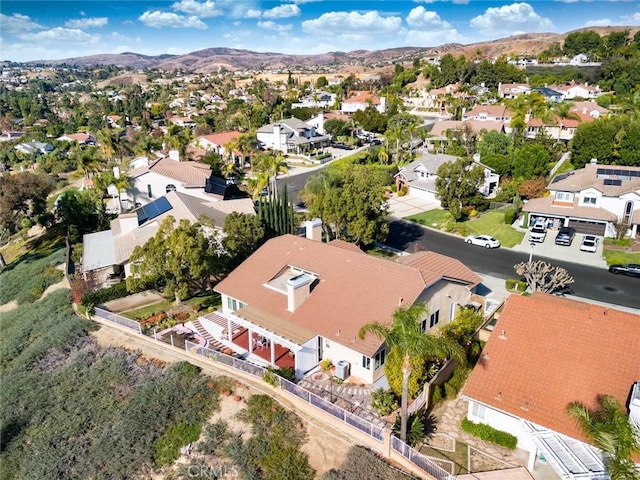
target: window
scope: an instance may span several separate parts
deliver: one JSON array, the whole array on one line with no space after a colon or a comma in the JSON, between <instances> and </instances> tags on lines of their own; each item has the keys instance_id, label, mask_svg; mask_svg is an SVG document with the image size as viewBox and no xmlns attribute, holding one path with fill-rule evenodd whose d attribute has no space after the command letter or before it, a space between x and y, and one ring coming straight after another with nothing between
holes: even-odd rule
<instances>
[{"instance_id":1,"label":"window","mask_svg":"<svg viewBox=\"0 0 640 480\"><path fill-rule=\"evenodd\" d=\"M152 188L151 184L148 184L147 186L147 190L148 198L153 198L152 192Z\"/></svg>"},{"instance_id":2,"label":"window","mask_svg":"<svg viewBox=\"0 0 640 480\"><path fill-rule=\"evenodd\" d=\"M166 193L168 193L172 191L176 191L177 190L176 186L172 184L168 184L165 189Z\"/></svg>"},{"instance_id":3,"label":"window","mask_svg":"<svg viewBox=\"0 0 640 480\"><path fill-rule=\"evenodd\" d=\"M555 200L557 201L564 202L572 202L573 200L573 194L569 192L556 192L555 196Z\"/></svg>"},{"instance_id":4,"label":"window","mask_svg":"<svg viewBox=\"0 0 640 480\"><path fill-rule=\"evenodd\" d=\"M421 321L421 331L424 332L426 331L427 327L427 320L426 318Z\"/></svg>"},{"instance_id":5,"label":"window","mask_svg":"<svg viewBox=\"0 0 640 480\"><path fill-rule=\"evenodd\" d=\"M328 348L326 349L330 348L330 340L329 340L325 338L325 348Z\"/></svg>"},{"instance_id":6,"label":"window","mask_svg":"<svg viewBox=\"0 0 640 480\"><path fill-rule=\"evenodd\" d=\"M364 355L362 357L362 367L367 370L370 370L371 366L371 358Z\"/></svg>"},{"instance_id":7,"label":"window","mask_svg":"<svg viewBox=\"0 0 640 480\"><path fill-rule=\"evenodd\" d=\"M381 367L384 363L386 358L386 351L383 347L383 349L377 353L374 357L374 369L377 369L376 370Z\"/></svg>"},{"instance_id":8,"label":"window","mask_svg":"<svg viewBox=\"0 0 640 480\"><path fill-rule=\"evenodd\" d=\"M430 328L432 328L439 323L439 310L437 310L430 315Z\"/></svg>"},{"instance_id":9,"label":"window","mask_svg":"<svg viewBox=\"0 0 640 480\"><path fill-rule=\"evenodd\" d=\"M589 197L584 197L583 202L583 204L588 205L596 205L597 200L596 197L588 196Z\"/></svg>"},{"instance_id":10,"label":"window","mask_svg":"<svg viewBox=\"0 0 640 480\"><path fill-rule=\"evenodd\" d=\"M227 300L228 308L233 311L237 310L238 306L237 304L237 300L230 297L227 297Z\"/></svg>"},{"instance_id":11,"label":"window","mask_svg":"<svg viewBox=\"0 0 640 480\"><path fill-rule=\"evenodd\" d=\"M486 412L485 406L475 402L472 402L472 409L471 407L472 412L471 412L473 416L484 421Z\"/></svg>"},{"instance_id":12,"label":"window","mask_svg":"<svg viewBox=\"0 0 640 480\"><path fill-rule=\"evenodd\" d=\"M633 201L627 201L625 205L622 221L623 224L630 225L631 223L633 211L633 207L634 203Z\"/></svg>"}]
</instances>

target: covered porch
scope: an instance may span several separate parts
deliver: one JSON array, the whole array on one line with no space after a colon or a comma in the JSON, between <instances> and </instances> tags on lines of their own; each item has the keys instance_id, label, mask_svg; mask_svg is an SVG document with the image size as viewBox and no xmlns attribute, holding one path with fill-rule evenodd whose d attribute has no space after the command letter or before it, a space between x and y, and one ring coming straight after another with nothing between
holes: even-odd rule
<instances>
[{"instance_id":1,"label":"covered porch","mask_svg":"<svg viewBox=\"0 0 640 480\"><path fill-rule=\"evenodd\" d=\"M200 317L201 322L213 336L219 339L223 344L248 360L261 365L269 365L281 368L289 367L295 369L296 377L300 378L318 363L317 338L305 329L290 324L286 324L264 312L248 306L244 306L234 312L217 311Z\"/></svg>"}]
</instances>

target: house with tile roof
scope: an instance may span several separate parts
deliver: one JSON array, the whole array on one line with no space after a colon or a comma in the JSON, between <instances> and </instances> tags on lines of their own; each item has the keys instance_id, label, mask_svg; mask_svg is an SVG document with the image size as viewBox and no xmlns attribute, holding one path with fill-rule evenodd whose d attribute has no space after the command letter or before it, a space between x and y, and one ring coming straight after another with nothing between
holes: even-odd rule
<instances>
[{"instance_id":1,"label":"house with tile roof","mask_svg":"<svg viewBox=\"0 0 640 480\"><path fill-rule=\"evenodd\" d=\"M508 98L512 99L524 94L531 92L531 87L525 83L504 83L504 84L500 82L498 85L498 96L501 98Z\"/></svg>"},{"instance_id":2,"label":"house with tile roof","mask_svg":"<svg viewBox=\"0 0 640 480\"><path fill-rule=\"evenodd\" d=\"M222 309L211 319L200 317L202 325L216 336L216 323L225 325L226 335L218 337L238 353L259 364L294 367L298 377L312 369L323 359L330 359L333 363L346 362L350 371L349 375L366 384L385 384L383 367L387 351L384 343L371 334L364 339L357 338L360 327L371 322L390 323L394 310L421 302L429 308L422 325L427 329L449 322L459 307L469 304L481 279L458 260L432 252L421 252L405 257L396 262L368 255L352 245L342 241L326 242L285 234L268 241L214 288L222 296ZM313 238L321 226L317 219L307 224L307 233Z\"/></svg>"},{"instance_id":3,"label":"house with tile roof","mask_svg":"<svg viewBox=\"0 0 640 480\"><path fill-rule=\"evenodd\" d=\"M80 145L95 145L95 138L91 134L87 133L74 133L72 134L65 134L57 138L58 141L63 141L76 143Z\"/></svg>"},{"instance_id":4,"label":"house with tile roof","mask_svg":"<svg viewBox=\"0 0 640 480\"><path fill-rule=\"evenodd\" d=\"M588 99L593 99L603 94L602 90L596 85L590 85L587 83L583 84L579 84L574 81L559 85L551 85L548 87L559 92L560 92L565 100L570 100L575 98Z\"/></svg>"},{"instance_id":5,"label":"house with tile roof","mask_svg":"<svg viewBox=\"0 0 640 480\"><path fill-rule=\"evenodd\" d=\"M342 101L340 109L343 113L353 113L359 110L366 110L369 106L373 106L379 113L385 113L386 109L386 97L381 97L371 92L365 91L352 91L349 97Z\"/></svg>"},{"instance_id":6,"label":"house with tile roof","mask_svg":"<svg viewBox=\"0 0 640 480\"><path fill-rule=\"evenodd\" d=\"M257 130L257 139L263 148L279 151L285 154L297 154L308 151L312 149L329 146L331 142L331 136L322 134L323 130L323 117L319 119L320 123L312 124L293 117L263 126Z\"/></svg>"},{"instance_id":7,"label":"house with tile roof","mask_svg":"<svg viewBox=\"0 0 640 480\"><path fill-rule=\"evenodd\" d=\"M468 419L487 424L517 436L518 447L529 452L528 470L532 470L541 458L549 462L563 479L588 479L607 478L601 452L589 444L577 423L565 410L571 402L581 402L591 409L597 408L599 394L615 397L633 415L640 415L640 315L538 292L528 296L513 295L509 297L478 362L463 388L462 395L468 402Z\"/></svg>"},{"instance_id":8,"label":"house with tile roof","mask_svg":"<svg viewBox=\"0 0 640 480\"><path fill-rule=\"evenodd\" d=\"M241 135L241 133L237 131L227 131L199 136L196 142L199 146L209 152L214 152L225 158L228 154L226 147L227 144Z\"/></svg>"},{"instance_id":9,"label":"house with tile roof","mask_svg":"<svg viewBox=\"0 0 640 480\"><path fill-rule=\"evenodd\" d=\"M407 187L407 193L419 198L423 198L432 201L438 201L436 185L437 173L438 168L444 163L457 161L458 157L445 154L439 154L425 153L409 164L405 166L400 167L399 172L395 175L396 185L396 189L399 190L405 186ZM481 163L478 155L474 160L473 165L479 165L484 169L485 179L478 192L487 197L495 193L498 187L500 176L494 172L491 168Z\"/></svg>"},{"instance_id":10,"label":"house with tile roof","mask_svg":"<svg viewBox=\"0 0 640 480\"><path fill-rule=\"evenodd\" d=\"M462 114L462 121L474 120L481 121L497 122L508 125L513 117L513 113L503 105L479 105Z\"/></svg>"},{"instance_id":11,"label":"house with tile roof","mask_svg":"<svg viewBox=\"0 0 640 480\"><path fill-rule=\"evenodd\" d=\"M203 216L211 220L215 231L208 232L220 237L226 216L233 212L254 215L255 210L252 198L246 198L221 201L207 200L176 191L170 192L131 212L123 213L111 222L109 230L83 235L83 248L82 269L84 273L95 272L100 284L109 278L119 281L130 274L129 259L135 247L143 245L157 233L159 225L170 215L178 222L186 218L191 223L195 223Z\"/></svg>"},{"instance_id":12,"label":"house with tile roof","mask_svg":"<svg viewBox=\"0 0 640 480\"><path fill-rule=\"evenodd\" d=\"M556 175L548 186L549 196L529 200L523 207L523 211L528 212L530 218L544 218L555 228L566 226L574 227L578 233L611 237L615 236L614 222L621 222L628 225L628 232L631 237L638 236L640 221L640 167L601 165L595 159L582 169Z\"/></svg>"},{"instance_id":13,"label":"house with tile roof","mask_svg":"<svg viewBox=\"0 0 640 480\"><path fill-rule=\"evenodd\" d=\"M165 157L143 164L136 163L137 167L129 171L130 185L122 194L123 208L147 204L171 191L176 191L211 201L222 200L231 192L225 189L223 185L218 185L219 179L212 178L212 173L209 165L192 161L181 162L176 151L171 151L169 157Z\"/></svg>"}]
</instances>

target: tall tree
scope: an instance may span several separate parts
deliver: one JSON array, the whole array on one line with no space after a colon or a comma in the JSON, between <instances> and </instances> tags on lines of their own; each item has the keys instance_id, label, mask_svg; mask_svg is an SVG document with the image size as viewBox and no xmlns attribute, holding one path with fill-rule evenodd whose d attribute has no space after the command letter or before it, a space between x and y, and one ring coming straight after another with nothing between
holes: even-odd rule
<instances>
[{"instance_id":1,"label":"tall tree","mask_svg":"<svg viewBox=\"0 0 640 480\"><path fill-rule=\"evenodd\" d=\"M224 266L215 237L207 238L204 234L200 223L192 224L184 218L176 226L174 217L169 216L160 225L157 234L141 247L136 247L130 257L131 274L127 279L127 287L130 291L153 283L163 285L165 294L174 296L177 303L186 298L194 291L211 289L211 277L220 274Z\"/></svg>"},{"instance_id":2,"label":"tall tree","mask_svg":"<svg viewBox=\"0 0 640 480\"><path fill-rule=\"evenodd\" d=\"M233 268L241 263L260 247L265 242L265 229L257 215L249 215L237 212L233 212L225 218L223 228L225 235L222 241L223 246L229 255L231 264L229 268Z\"/></svg>"},{"instance_id":3,"label":"tall tree","mask_svg":"<svg viewBox=\"0 0 640 480\"><path fill-rule=\"evenodd\" d=\"M474 165L471 159L463 158L453 162L447 162L441 165L437 170L436 187L437 193L443 207L449 210L455 220L457 221L464 217L464 212L463 207L468 206L472 198L475 197L481 184L484 180L484 171L482 167L478 165Z\"/></svg>"},{"instance_id":4,"label":"tall tree","mask_svg":"<svg viewBox=\"0 0 640 480\"><path fill-rule=\"evenodd\" d=\"M524 277L527 284L532 291L540 291L550 293L562 289L575 282L574 280L564 268L555 266L541 260L533 262L520 262L514 266L516 273Z\"/></svg>"},{"instance_id":5,"label":"tall tree","mask_svg":"<svg viewBox=\"0 0 640 480\"><path fill-rule=\"evenodd\" d=\"M603 395L598 397L599 407L595 410L589 410L584 404L577 402L567 405L567 413L576 419L579 426L587 438L605 453L605 466L612 480L640 480L640 470L634 461L634 455L640 454L640 425L633 423L630 417L626 414L618 401L611 396Z\"/></svg>"},{"instance_id":6,"label":"tall tree","mask_svg":"<svg viewBox=\"0 0 640 480\"><path fill-rule=\"evenodd\" d=\"M415 357L428 358L454 358L462 363L465 359L461 348L457 343L444 338L432 335L428 332L422 332L421 322L427 313L426 305L421 303L404 308L399 308L394 312L391 324L384 324L377 322L367 324L360 328L358 335L363 340L367 334L372 334L383 340L392 353L394 351L403 357L402 369L401 426L401 440L405 441L407 434L407 416L409 379L412 371L411 366L411 359Z\"/></svg>"},{"instance_id":7,"label":"tall tree","mask_svg":"<svg viewBox=\"0 0 640 480\"><path fill-rule=\"evenodd\" d=\"M14 175L0 175L0 230L5 229L12 234L19 230L22 220L29 218L35 218L47 211L46 202L48 196L52 191L55 185L52 176L37 174L30 172L21 172Z\"/></svg>"}]
</instances>

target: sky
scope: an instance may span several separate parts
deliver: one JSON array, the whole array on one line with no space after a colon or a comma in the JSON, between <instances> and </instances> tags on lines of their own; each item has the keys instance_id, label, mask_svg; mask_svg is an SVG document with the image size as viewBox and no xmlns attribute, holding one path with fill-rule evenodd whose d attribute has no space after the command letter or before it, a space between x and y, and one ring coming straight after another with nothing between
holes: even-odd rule
<instances>
[{"instance_id":1,"label":"sky","mask_svg":"<svg viewBox=\"0 0 640 480\"><path fill-rule=\"evenodd\" d=\"M640 26L640 1L578 0L556 0L509 2L489 0L280 0L276 1L244 0L118 0L82 1L3 0L0 4L0 59L16 61L51 60L96 54L132 52L148 55L181 54L213 47L227 47L257 51L296 54L316 54L334 51L373 50L405 46L434 47L448 43L470 43L501 38L519 33L542 32L563 33L583 27L617 25Z\"/></svg>"}]
</instances>

